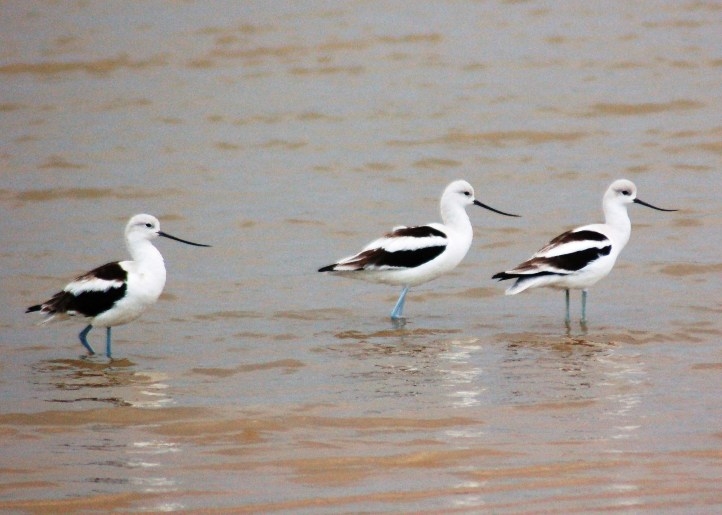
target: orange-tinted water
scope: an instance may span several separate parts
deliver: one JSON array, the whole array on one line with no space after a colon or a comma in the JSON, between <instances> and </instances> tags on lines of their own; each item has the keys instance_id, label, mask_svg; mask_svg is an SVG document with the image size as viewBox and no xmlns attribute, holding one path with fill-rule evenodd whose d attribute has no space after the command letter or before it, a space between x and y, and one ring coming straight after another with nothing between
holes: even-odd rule
<instances>
[{"instance_id":1,"label":"orange-tinted water","mask_svg":"<svg viewBox=\"0 0 722 515\"><path fill-rule=\"evenodd\" d=\"M0 510L12 512L159 511L338 513L363 512L716 512L722 507L721 289L722 7L705 2L510 2L141 2L13 2L0 8L1 159L0 220L1 287ZM23 307L45 299L78 273L112 259L126 259L121 234L128 216L150 211L171 234L214 245L206 250L158 241L168 268L168 285L159 303L143 319L115 329L115 360L81 358L77 322L37 328ZM466 260L452 274L410 291L406 327L393 328L387 317L399 292L389 287L323 276L314 270L357 249L392 226L438 221L438 195L456 177L470 180L483 203L524 216L516 220L469 208L476 236ZM564 228L601 220L601 195L620 176L636 181L641 199L680 212L662 213L632 205L633 236L611 275L589 292L589 329L563 326L563 293L539 290L508 298L490 276L522 260ZM89 339L102 349L103 330L95 330Z\"/></svg>"}]
</instances>

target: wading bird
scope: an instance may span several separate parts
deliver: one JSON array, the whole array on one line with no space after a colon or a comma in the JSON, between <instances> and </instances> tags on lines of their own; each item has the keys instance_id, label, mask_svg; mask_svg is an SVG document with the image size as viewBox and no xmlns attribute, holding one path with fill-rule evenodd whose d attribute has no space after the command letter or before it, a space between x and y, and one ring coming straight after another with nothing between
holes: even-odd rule
<instances>
[{"instance_id":1,"label":"wading bird","mask_svg":"<svg viewBox=\"0 0 722 515\"><path fill-rule=\"evenodd\" d=\"M634 203L642 205L661 211L677 211L675 210L658 208L637 198L637 188L630 180L619 179L610 185L603 197L604 224L594 224L582 226L563 233L552 240L529 259L509 270L495 274L492 278L500 280L515 279L514 283L506 291L506 295L513 295L530 288L549 287L565 290L566 306L566 325L570 324L569 302L569 289L582 289L582 304L581 323L586 325L586 304L588 288L609 274L613 267L617 258L629 240L631 232L631 224L627 211L627 205Z\"/></svg>"},{"instance_id":2,"label":"wading bird","mask_svg":"<svg viewBox=\"0 0 722 515\"><path fill-rule=\"evenodd\" d=\"M79 334L80 342L92 354L96 354L86 339L92 327L106 327L106 356L111 358L111 327L131 322L137 318L158 299L165 285L166 273L163 257L150 241L160 236L191 245L206 247L210 246L184 240L160 231L159 221L149 214L137 214L130 219L125 229L125 239L132 260L108 263L79 276L46 302L27 308L26 313L38 311L47 316L41 323L77 316L89 319L89 323Z\"/></svg>"},{"instance_id":3,"label":"wading bird","mask_svg":"<svg viewBox=\"0 0 722 515\"><path fill-rule=\"evenodd\" d=\"M329 272L335 275L380 283L402 286L401 294L391 313L391 319L397 320L402 318L406 295L410 287L430 281L455 268L463 259L471 245L473 234L473 230L465 208L473 204L506 216L519 216L499 211L486 205L475 199L473 187L467 182L460 179L448 185L441 196L440 209L443 224L433 223L426 225L410 227L402 226L394 228L391 232L367 245L358 253L327 266L320 268L318 272Z\"/></svg>"}]
</instances>

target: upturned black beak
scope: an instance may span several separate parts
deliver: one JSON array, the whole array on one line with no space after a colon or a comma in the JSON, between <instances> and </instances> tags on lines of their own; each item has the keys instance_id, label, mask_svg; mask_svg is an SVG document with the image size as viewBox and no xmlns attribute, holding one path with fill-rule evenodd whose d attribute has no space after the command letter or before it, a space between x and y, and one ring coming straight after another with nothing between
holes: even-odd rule
<instances>
[{"instance_id":1,"label":"upturned black beak","mask_svg":"<svg viewBox=\"0 0 722 515\"><path fill-rule=\"evenodd\" d=\"M210 245L200 244L201 243L196 243L181 239L163 232L159 230L158 235L160 236L174 240L183 243L195 246L204 247L211 247Z\"/></svg>"},{"instance_id":2,"label":"upturned black beak","mask_svg":"<svg viewBox=\"0 0 722 515\"><path fill-rule=\"evenodd\" d=\"M517 215L504 212L501 211L484 204L478 200L474 200L473 202L476 206L477 205L486 209L502 215L514 217L520 217L520 215Z\"/></svg>"},{"instance_id":3,"label":"upturned black beak","mask_svg":"<svg viewBox=\"0 0 722 515\"><path fill-rule=\"evenodd\" d=\"M653 209L661 211L672 212L677 211L679 210L673 209L665 209L657 207L643 201L638 198L636 198L632 201L635 203L640 204Z\"/></svg>"}]
</instances>

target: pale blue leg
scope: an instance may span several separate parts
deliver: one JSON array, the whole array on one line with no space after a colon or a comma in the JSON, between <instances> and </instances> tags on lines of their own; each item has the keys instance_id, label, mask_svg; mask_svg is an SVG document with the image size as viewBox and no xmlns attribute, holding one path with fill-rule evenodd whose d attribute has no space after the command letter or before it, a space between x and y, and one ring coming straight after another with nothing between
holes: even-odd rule
<instances>
[{"instance_id":1,"label":"pale blue leg","mask_svg":"<svg viewBox=\"0 0 722 515\"><path fill-rule=\"evenodd\" d=\"M570 317L570 293L569 289L566 289L565 292L566 309L565 324L569 326L571 322Z\"/></svg>"},{"instance_id":2,"label":"pale blue leg","mask_svg":"<svg viewBox=\"0 0 722 515\"><path fill-rule=\"evenodd\" d=\"M86 337L92 328L92 325L89 325L83 329L79 334L79 337L82 344L89 352L92 356L96 353L94 351L87 341Z\"/></svg>"},{"instance_id":3,"label":"pale blue leg","mask_svg":"<svg viewBox=\"0 0 722 515\"><path fill-rule=\"evenodd\" d=\"M400 296L391 314L391 318L395 320L402 318L403 309L404 309L406 295L410 287L406 286L402 291Z\"/></svg>"},{"instance_id":4,"label":"pale blue leg","mask_svg":"<svg viewBox=\"0 0 722 515\"><path fill-rule=\"evenodd\" d=\"M587 289L583 289L582 292L582 310L581 323L585 325L587 321L586 316L586 309L587 293Z\"/></svg>"},{"instance_id":5,"label":"pale blue leg","mask_svg":"<svg viewBox=\"0 0 722 515\"><path fill-rule=\"evenodd\" d=\"M111 327L107 327L106 330L106 356L111 359Z\"/></svg>"}]
</instances>

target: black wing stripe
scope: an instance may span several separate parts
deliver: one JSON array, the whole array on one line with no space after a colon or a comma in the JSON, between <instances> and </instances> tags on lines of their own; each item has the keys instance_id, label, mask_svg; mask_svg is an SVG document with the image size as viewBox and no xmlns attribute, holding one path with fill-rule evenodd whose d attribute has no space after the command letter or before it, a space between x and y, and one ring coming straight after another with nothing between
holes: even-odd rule
<instances>
[{"instance_id":1,"label":"black wing stripe","mask_svg":"<svg viewBox=\"0 0 722 515\"><path fill-rule=\"evenodd\" d=\"M126 282L120 286L111 288L106 291L85 291L76 295L66 292L62 292L53 297L47 304L49 312L73 312L88 317L94 317L112 308L116 302L124 297L127 289Z\"/></svg>"},{"instance_id":2,"label":"black wing stripe","mask_svg":"<svg viewBox=\"0 0 722 515\"><path fill-rule=\"evenodd\" d=\"M589 230L574 231L569 231L562 234L550 241L549 245L553 244L558 245L579 241L603 241L609 238L600 232Z\"/></svg>"},{"instance_id":3,"label":"black wing stripe","mask_svg":"<svg viewBox=\"0 0 722 515\"><path fill-rule=\"evenodd\" d=\"M121 267L119 262L111 262L94 269L76 278L75 281L94 279L95 278L111 281L119 281L123 282L127 280L127 272Z\"/></svg>"},{"instance_id":4,"label":"black wing stripe","mask_svg":"<svg viewBox=\"0 0 722 515\"><path fill-rule=\"evenodd\" d=\"M395 230L386 237L412 237L416 238L435 237L439 237L446 238L447 236L444 232L429 226L419 226L415 227L403 227Z\"/></svg>"},{"instance_id":5,"label":"black wing stripe","mask_svg":"<svg viewBox=\"0 0 722 515\"><path fill-rule=\"evenodd\" d=\"M124 297L127 289L127 284L123 283L121 287L115 287L103 292L88 291L73 297L68 306L68 311L75 311L85 316L93 317L112 308L116 302Z\"/></svg>"},{"instance_id":6,"label":"black wing stripe","mask_svg":"<svg viewBox=\"0 0 722 515\"><path fill-rule=\"evenodd\" d=\"M520 273L503 272L495 274L492 279L504 280L514 278L527 278L546 275L566 275L581 270L601 257L611 254L611 244L601 248L591 248L568 254L550 257L537 258L533 258L526 262L516 268ZM546 267L555 269L560 271L545 270ZM521 273L526 270L530 273Z\"/></svg>"},{"instance_id":7,"label":"black wing stripe","mask_svg":"<svg viewBox=\"0 0 722 515\"><path fill-rule=\"evenodd\" d=\"M587 266L601 257L608 255L611 251L611 244L601 248L590 248L568 254L545 258L540 258L555 268L568 271L577 271Z\"/></svg>"},{"instance_id":8,"label":"black wing stripe","mask_svg":"<svg viewBox=\"0 0 722 515\"><path fill-rule=\"evenodd\" d=\"M443 253L446 248L445 244L411 250L403 250L390 252L382 248L371 249L360 253L353 259L339 264L328 265L319 269L319 272L337 271L337 267L341 267L341 272L345 269L348 271L356 270L390 268L414 268L422 265L434 259L438 256Z\"/></svg>"},{"instance_id":9,"label":"black wing stripe","mask_svg":"<svg viewBox=\"0 0 722 515\"><path fill-rule=\"evenodd\" d=\"M117 286L111 286L105 291L83 291L77 294L66 291L58 292L49 300L41 304L31 306L27 308L26 313L38 311L49 314L72 312L91 317L110 309L115 303L125 295L126 289L127 272L120 266L119 262L110 262L77 277L71 284L96 279L121 283Z\"/></svg>"},{"instance_id":10,"label":"black wing stripe","mask_svg":"<svg viewBox=\"0 0 722 515\"><path fill-rule=\"evenodd\" d=\"M420 266L432 260L444 252L446 246L438 246L426 247L413 250L404 250L393 252L389 252L382 249L375 258L372 264L378 266L386 266L394 268L412 268Z\"/></svg>"}]
</instances>

